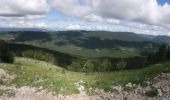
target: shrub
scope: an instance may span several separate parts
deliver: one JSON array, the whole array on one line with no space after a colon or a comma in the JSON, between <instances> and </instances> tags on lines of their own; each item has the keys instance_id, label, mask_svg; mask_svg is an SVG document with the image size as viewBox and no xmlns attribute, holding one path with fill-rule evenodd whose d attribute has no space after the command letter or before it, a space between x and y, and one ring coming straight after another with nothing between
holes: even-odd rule
<instances>
[{"instance_id":1,"label":"shrub","mask_svg":"<svg viewBox=\"0 0 170 100\"><path fill-rule=\"evenodd\" d=\"M103 61L101 65L100 66L102 67L99 67L99 71L111 71L112 67L112 63L107 59L106 59L104 60Z\"/></svg>"},{"instance_id":2,"label":"shrub","mask_svg":"<svg viewBox=\"0 0 170 100\"><path fill-rule=\"evenodd\" d=\"M90 61L86 61L83 68L84 72L88 73L93 72L94 68L94 66L93 62L89 60Z\"/></svg>"},{"instance_id":3,"label":"shrub","mask_svg":"<svg viewBox=\"0 0 170 100\"><path fill-rule=\"evenodd\" d=\"M74 71L78 72L81 71L82 67L81 63L79 61L76 61L72 62L72 63L69 67L68 65L68 69Z\"/></svg>"},{"instance_id":4,"label":"shrub","mask_svg":"<svg viewBox=\"0 0 170 100\"><path fill-rule=\"evenodd\" d=\"M117 71L118 70L122 70L126 68L127 64L128 63L123 60L122 60L118 62L116 66Z\"/></svg>"},{"instance_id":5,"label":"shrub","mask_svg":"<svg viewBox=\"0 0 170 100\"><path fill-rule=\"evenodd\" d=\"M157 89L153 88L155 89L151 89L151 90L146 92L145 95L149 97L154 97L158 95L158 93Z\"/></svg>"}]
</instances>

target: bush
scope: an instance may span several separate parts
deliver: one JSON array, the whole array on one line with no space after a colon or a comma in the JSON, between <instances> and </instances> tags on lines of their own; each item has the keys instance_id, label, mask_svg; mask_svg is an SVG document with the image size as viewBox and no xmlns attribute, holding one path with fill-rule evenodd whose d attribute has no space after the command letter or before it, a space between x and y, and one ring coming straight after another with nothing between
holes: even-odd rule
<instances>
[{"instance_id":1,"label":"bush","mask_svg":"<svg viewBox=\"0 0 170 100\"><path fill-rule=\"evenodd\" d=\"M157 89L153 88L155 89L151 89L151 90L146 92L145 95L149 97L154 97L158 95L158 93Z\"/></svg>"},{"instance_id":2,"label":"bush","mask_svg":"<svg viewBox=\"0 0 170 100\"><path fill-rule=\"evenodd\" d=\"M122 70L126 68L127 64L128 63L123 60L122 60L118 62L116 66L117 71L118 70Z\"/></svg>"},{"instance_id":3,"label":"bush","mask_svg":"<svg viewBox=\"0 0 170 100\"><path fill-rule=\"evenodd\" d=\"M75 62L71 62L73 63L67 67L68 69L74 71L78 72L81 71L82 67L81 63L78 61L73 61Z\"/></svg>"},{"instance_id":4,"label":"bush","mask_svg":"<svg viewBox=\"0 0 170 100\"><path fill-rule=\"evenodd\" d=\"M85 63L83 68L84 72L89 73L93 72L94 68L94 65L92 61L86 61L86 63Z\"/></svg>"},{"instance_id":5,"label":"bush","mask_svg":"<svg viewBox=\"0 0 170 100\"><path fill-rule=\"evenodd\" d=\"M111 71L112 67L112 63L107 59L106 59L104 60L103 61L101 65L100 66L102 67L99 67L99 71Z\"/></svg>"}]
</instances>

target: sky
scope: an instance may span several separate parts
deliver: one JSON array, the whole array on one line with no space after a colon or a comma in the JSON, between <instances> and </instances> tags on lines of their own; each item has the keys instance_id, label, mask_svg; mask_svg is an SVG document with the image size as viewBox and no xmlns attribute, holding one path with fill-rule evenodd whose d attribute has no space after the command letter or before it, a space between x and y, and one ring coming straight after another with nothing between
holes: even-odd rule
<instances>
[{"instance_id":1,"label":"sky","mask_svg":"<svg viewBox=\"0 0 170 100\"><path fill-rule=\"evenodd\" d=\"M0 0L0 28L41 28L54 31L63 30L91 30L116 31L120 31L133 32L142 34L159 35L170 35L170 0Z\"/></svg>"}]
</instances>

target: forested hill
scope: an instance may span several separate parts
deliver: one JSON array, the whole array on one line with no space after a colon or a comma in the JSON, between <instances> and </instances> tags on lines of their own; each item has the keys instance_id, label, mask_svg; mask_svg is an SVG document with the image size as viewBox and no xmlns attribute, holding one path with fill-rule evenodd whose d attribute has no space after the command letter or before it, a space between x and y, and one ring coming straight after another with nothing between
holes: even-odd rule
<instances>
[{"instance_id":1,"label":"forested hill","mask_svg":"<svg viewBox=\"0 0 170 100\"><path fill-rule=\"evenodd\" d=\"M46 48L68 54L73 55L92 58L90 57L114 57L118 58L123 57L128 57L141 56L141 52L150 52L155 51L159 48L160 44L159 42L155 42L154 40L155 36L150 36L138 34L127 32L117 32L97 31L84 31L80 30L82 31L59 31L55 32L35 31L22 31L2 32L0 33L0 37L1 39L9 41L13 43L17 43L31 45Z\"/></svg>"}]
</instances>

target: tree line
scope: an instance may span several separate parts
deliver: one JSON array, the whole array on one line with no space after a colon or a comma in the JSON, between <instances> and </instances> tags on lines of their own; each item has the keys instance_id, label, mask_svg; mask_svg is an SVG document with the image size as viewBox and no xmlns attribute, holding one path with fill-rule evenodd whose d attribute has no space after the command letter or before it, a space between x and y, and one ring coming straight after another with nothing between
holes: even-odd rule
<instances>
[{"instance_id":1,"label":"tree line","mask_svg":"<svg viewBox=\"0 0 170 100\"><path fill-rule=\"evenodd\" d=\"M159 63L165 62L170 60L170 45L166 44L165 44L161 45L161 46L157 52L150 54L147 58L146 66L147 65L149 65Z\"/></svg>"},{"instance_id":2,"label":"tree line","mask_svg":"<svg viewBox=\"0 0 170 100\"><path fill-rule=\"evenodd\" d=\"M109 59L104 59L100 61L100 62L96 60L92 60L80 61L76 61L72 62L72 64L67 67L67 69L78 72L81 72L79 71L88 73L91 72L106 72L113 71L113 69L120 70L122 70L126 68L127 64L127 62L122 59L123 60L118 61L116 65L114 67L112 63Z\"/></svg>"}]
</instances>

